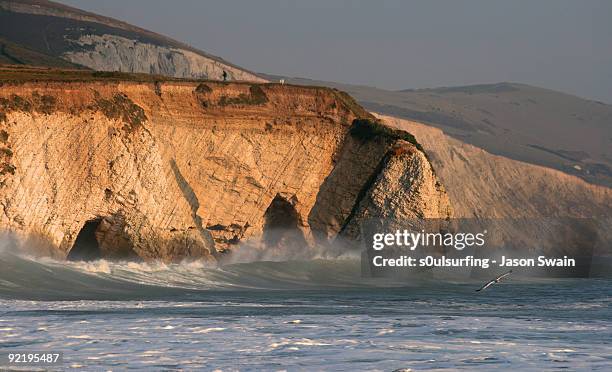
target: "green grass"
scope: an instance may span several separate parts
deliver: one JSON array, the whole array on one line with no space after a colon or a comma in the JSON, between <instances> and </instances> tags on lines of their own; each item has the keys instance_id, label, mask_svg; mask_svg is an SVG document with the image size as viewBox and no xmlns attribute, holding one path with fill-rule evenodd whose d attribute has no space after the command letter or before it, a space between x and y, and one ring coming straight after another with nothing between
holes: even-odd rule
<instances>
[{"instance_id":1,"label":"green grass","mask_svg":"<svg viewBox=\"0 0 612 372\"><path fill-rule=\"evenodd\" d=\"M96 71L77 69L64 69L19 65L0 65L0 82L17 83L44 81L71 82L84 82L97 81L120 82L133 82L152 83L170 81L199 81L192 79L181 79L152 74L105 71Z\"/></svg>"}]
</instances>

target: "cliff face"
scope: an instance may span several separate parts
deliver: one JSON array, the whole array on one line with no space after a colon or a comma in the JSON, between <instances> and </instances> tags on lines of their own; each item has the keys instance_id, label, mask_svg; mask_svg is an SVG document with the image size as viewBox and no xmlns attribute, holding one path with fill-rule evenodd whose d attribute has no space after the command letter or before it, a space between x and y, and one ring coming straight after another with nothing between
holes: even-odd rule
<instances>
[{"instance_id":1,"label":"cliff face","mask_svg":"<svg viewBox=\"0 0 612 372\"><path fill-rule=\"evenodd\" d=\"M405 141L397 141L381 162L382 171L375 172L368 186L367 190L354 206L353 217L349 219L343 230L343 236L353 239L359 237L362 224L372 220L384 221L385 231L403 230L411 227L416 228L415 221L446 219L453 216L451 205L443 187L439 182L424 153ZM444 221L430 221L440 224Z\"/></svg>"},{"instance_id":2,"label":"cliff face","mask_svg":"<svg viewBox=\"0 0 612 372\"><path fill-rule=\"evenodd\" d=\"M379 115L387 124L413 133L424 148L440 181L445 187L453 207L454 217L493 227L500 247L508 247L506 253L516 252L523 257L533 251L539 251L552 256L562 257L566 255L578 259L578 266L570 275L579 276L600 275L609 276L612 253L612 190L607 187L590 184L579 178L553 169L530 164L491 154L479 148L447 136L439 129L415 122ZM566 276L569 272L561 270L556 275Z\"/></svg>"},{"instance_id":3,"label":"cliff face","mask_svg":"<svg viewBox=\"0 0 612 372\"><path fill-rule=\"evenodd\" d=\"M69 62L99 71L117 71L135 73L157 74L171 77L222 80L224 70L229 80L263 82L267 81L242 68L236 66L222 59L166 37L111 18L101 16L57 3L43 0L0 0L0 37L14 43L27 52L11 50L0 51L0 57L5 56L11 64L33 64L41 66L70 67ZM29 58L31 53L42 54L45 58ZM65 61L63 65L57 61Z\"/></svg>"},{"instance_id":4,"label":"cliff face","mask_svg":"<svg viewBox=\"0 0 612 372\"><path fill-rule=\"evenodd\" d=\"M412 133L424 147L441 182L446 188L452 203L455 217L498 218L518 218L522 217L535 218L564 217L581 218L610 217L612 213L612 191L609 187L593 185L577 177L549 168L526 163L491 154L484 150L445 135L443 131L417 122L379 115L387 124Z\"/></svg>"},{"instance_id":5,"label":"cliff face","mask_svg":"<svg viewBox=\"0 0 612 372\"><path fill-rule=\"evenodd\" d=\"M412 144L399 139L396 134L354 130L359 123L367 127L368 121L354 120L367 115L349 97L327 88L175 81L155 82L91 80L4 82L0 94L0 135L2 158L0 177L0 226L23 238L32 237L45 241L48 252L59 257L134 257L173 260L189 257L211 257L246 240L273 248L285 244L307 248L333 240L340 232L358 224L362 215L375 216L385 212L384 206L391 203L399 206L392 217L400 219L406 215L446 217L449 212L446 199L422 153ZM380 193L391 186L394 193Z\"/></svg>"},{"instance_id":6,"label":"cliff face","mask_svg":"<svg viewBox=\"0 0 612 372\"><path fill-rule=\"evenodd\" d=\"M99 71L115 71L158 74L172 77L223 80L223 72L227 72L229 80L261 82L267 81L253 74L206 56L181 48L157 45L110 34L103 35L83 35L76 39L67 39L72 45L73 51L68 51L62 54L62 59Z\"/></svg>"}]
</instances>

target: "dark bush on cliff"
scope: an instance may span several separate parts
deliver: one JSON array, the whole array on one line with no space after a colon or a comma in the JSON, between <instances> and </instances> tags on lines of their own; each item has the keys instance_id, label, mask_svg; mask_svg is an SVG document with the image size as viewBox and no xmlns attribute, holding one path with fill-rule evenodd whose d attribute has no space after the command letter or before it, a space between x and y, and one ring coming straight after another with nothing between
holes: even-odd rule
<instances>
[{"instance_id":1,"label":"dark bush on cliff","mask_svg":"<svg viewBox=\"0 0 612 372\"><path fill-rule=\"evenodd\" d=\"M404 140L416 146L420 151L424 152L424 150L413 135L405 131L388 127L378 120L368 119L355 119L352 124L350 130L350 135L355 138L363 142L366 142L381 137L393 140Z\"/></svg>"}]
</instances>

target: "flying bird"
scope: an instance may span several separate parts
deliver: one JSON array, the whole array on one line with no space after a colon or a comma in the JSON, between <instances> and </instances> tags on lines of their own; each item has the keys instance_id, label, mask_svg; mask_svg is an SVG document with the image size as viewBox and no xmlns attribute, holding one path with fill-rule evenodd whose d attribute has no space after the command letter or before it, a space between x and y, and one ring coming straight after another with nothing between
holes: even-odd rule
<instances>
[{"instance_id":1,"label":"flying bird","mask_svg":"<svg viewBox=\"0 0 612 372\"><path fill-rule=\"evenodd\" d=\"M507 276L512 273L512 270L500 275L494 279L491 280L485 284L480 288L475 291L478 292L486 289L490 286L492 285L500 282L502 278L503 278Z\"/></svg>"}]
</instances>

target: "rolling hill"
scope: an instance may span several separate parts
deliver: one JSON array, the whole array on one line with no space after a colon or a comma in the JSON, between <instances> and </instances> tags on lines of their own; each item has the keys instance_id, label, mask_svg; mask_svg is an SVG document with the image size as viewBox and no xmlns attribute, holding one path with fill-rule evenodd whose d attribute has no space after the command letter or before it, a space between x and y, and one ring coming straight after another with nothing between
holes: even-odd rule
<instances>
[{"instance_id":1,"label":"rolling hill","mask_svg":"<svg viewBox=\"0 0 612 372\"><path fill-rule=\"evenodd\" d=\"M529 163L556 169L599 185L612 186L612 105L586 99L559 92L518 83L503 83L429 89L390 91L371 87L336 83L297 78L285 78L289 82L295 84L329 86L348 92L364 107L374 112L420 122L442 129L447 135L484 149L490 153ZM271 80L280 77L268 75Z\"/></svg>"},{"instance_id":2,"label":"rolling hill","mask_svg":"<svg viewBox=\"0 0 612 372\"><path fill-rule=\"evenodd\" d=\"M13 64L32 64L51 67L67 67L78 65L100 71L113 71L156 74L174 77L221 80L225 70L230 80L265 81L259 76L219 58L164 36L111 18L105 17L46 0L0 0L0 38L5 39L1 62ZM20 58L19 55L29 55L34 53L43 58ZM15 59L15 50L19 50Z\"/></svg>"}]
</instances>

